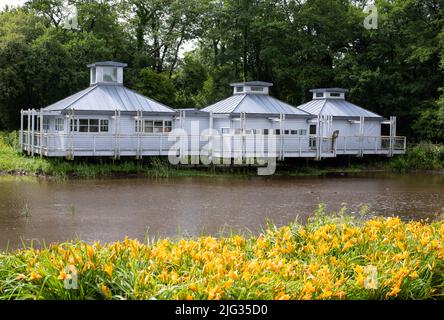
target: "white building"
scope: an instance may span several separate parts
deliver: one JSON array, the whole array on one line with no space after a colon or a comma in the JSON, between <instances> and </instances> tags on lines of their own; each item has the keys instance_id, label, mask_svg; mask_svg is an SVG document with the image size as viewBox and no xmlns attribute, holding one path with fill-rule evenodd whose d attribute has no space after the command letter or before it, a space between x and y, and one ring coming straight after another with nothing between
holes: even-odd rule
<instances>
[{"instance_id":1,"label":"white building","mask_svg":"<svg viewBox=\"0 0 444 320\"><path fill-rule=\"evenodd\" d=\"M146 156L167 156L176 141L169 134L175 129L181 129L182 135L189 135L187 147L195 156L212 139L211 153L215 157L250 157L252 153L274 151L273 156L283 159L289 157L320 158L346 154L360 156L367 154L382 154L391 156L405 151L405 137L395 137L396 123L394 116L388 122L378 115L345 101L345 89L323 89L313 90L314 100L297 108L268 95L271 83L256 81L230 84L233 88L233 95L201 110L189 109L174 109L139 94L123 86L123 70L127 64L108 61L88 65L91 74L90 87L40 110L22 110L20 138L22 150L31 155L37 154L50 157L112 156L116 158L127 156L140 158ZM381 125L390 124L391 134L387 137L381 136ZM190 143L193 137L200 139L197 143Z\"/></svg>"}]
</instances>

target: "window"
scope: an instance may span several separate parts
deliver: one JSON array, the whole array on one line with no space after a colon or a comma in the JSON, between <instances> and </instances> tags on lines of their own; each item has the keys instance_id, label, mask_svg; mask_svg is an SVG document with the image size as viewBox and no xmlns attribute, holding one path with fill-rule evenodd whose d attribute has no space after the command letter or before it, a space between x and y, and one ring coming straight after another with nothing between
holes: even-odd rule
<instances>
[{"instance_id":1,"label":"window","mask_svg":"<svg viewBox=\"0 0 444 320\"><path fill-rule=\"evenodd\" d=\"M269 129L264 129L263 132L264 135L269 135Z\"/></svg>"},{"instance_id":2,"label":"window","mask_svg":"<svg viewBox=\"0 0 444 320\"><path fill-rule=\"evenodd\" d=\"M298 135L298 130L292 130L290 131L291 135Z\"/></svg>"},{"instance_id":3,"label":"window","mask_svg":"<svg viewBox=\"0 0 444 320\"><path fill-rule=\"evenodd\" d=\"M55 121L55 131L62 132L60 131L64 131L64 119L62 118L56 118Z\"/></svg>"},{"instance_id":4,"label":"window","mask_svg":"<svg viewBox=\"0 0 444 320\"><path fill-rule=\"evenodd\" d=\"M79 119L79 132L86 133L88 132L88 128L89 120L87 119Z\"/></svg>"},{"instance_id":5,"label":"window","mask_svg":"<svg viewBox=\"0 0 444 320\"><path fill-rule=\"evenodd\" d=\"M70 122L70 131L73 132L77 132L79 131L78 124L78 119L71 119Z\"/></svg>"},{"instance_id":6,"label":"window","mask_svg":"<svg viewBox=\"0 0 444 320\"><path fill-rule=\"evenodd\" d=\"M341 94L339 93L330 93L330 97L341 97Z\"/></svg>"},{"instance_id":7,"label":"window","mask_svg":"<svg viewBox=\"0 0 444 320\"><path fill-rule=\"evenodd\" d=\"M307 135L307 130L303 129L300 129L299 131L299 135Z\"/></svg>"},{"instance_id":8,"label":"window","mask_svg":"<svg viewBox=\"0 0 444 320\"><path fill-rule=\"evenodd\" d=\"M167 133L168 133L172 131L172 121L165 121L164 124L164 132Z\"/></svg>"},{"instance_id":9,"label":"window","mask_svg":"<svg viewBox=\"0 0 444 320\"><path fill-rule=\"evenodd\" d=\"M284 135L290 135L290 130L284 130Z\"/></svg>"},{"instance_id":10,"label":"window","mask_svg":"<svg viewBox=\"0 0 444 320\"><path fill-rule=\"evenodd\" d=\"M235 134L237 135L241 135L242 133L242 129L238 128L236 129L235 130Z\"/></svg>"},{"instance_id":11,"label":"window","mask_svg":"<svg viewBox=\"0 0 444 320\"><path fill-rule=\"evenodd\" d=\"M259 134L257 135L262 134L262 130L260 129L254 129L254 134Z\"/></svg>"},{"instance_id":12,"label":"window","mask_svg":"<svg viewBox=\"0 0 444 320\"><path fill-rule=\"evenodd\" d=\"M316 133L317 129L316 131L316 125L310 125L309 127L309 131L310 135L316 135L317 131Z\"/></svg>"},{"instance_id":13,"label":"window","mask_svg":"<svg viewBox=\"0 0 444 320\"><path fill-rule=\"evenodd\" d=\"M240 86L236 87L236 92L238 92L239 93L244 91L244 87Z\"/></svg>"},{"instance_id":14,"label":"window","mask_svg":"<svg viewBox=\"0 0 444 320\"><path fill-rule=\"evenodd\" d=\"M109 130L109 120L100 120L100 132L108 132Z\"/></svg>"},{"instance_id":15,"label":"window","mask_svg":"<svg viewBox=\"0 0 444 320\"><path fill-rule=\"evenodd\" d=\"M96 83L97 81L96 72L96 68L91 68L91 83Z\"/></svg>"},{"instance_id":16,"label":"window","mask_svg":"<svg viewBox=\"0 0 444 320\"><path fill-rule=\"evenodd\" d=\"M252 135L254 133L253 129L246 129L245 132L246 135Z\"/></svg>"},{"instance_id":17,"label":"window","mask_svg":"<svg viewBox=\"0 0 444 320\"><path fill-rule=\"evenodd\" d=\"M89 132L94 133L98 133L99 131L99 120L97 119L90 119L89 122Z\"/></svg>"},{"instance_id":18,"label":"window","mask_svg":"<svg viewBox=\"0 0 444 320\"><path fill-rule=\"evenodd\" d=\"M221 128L221 133L224 134L230 134L230 128Z\"/></svg>"},{"instance_id":19,"label":"window","mask_svg":"<svg viewBox=\"0 0 444 320\"><path fill-rule=\"evenodd\" d=\"M251 91L256 92L263 92L264 90L264 88L262 87L253 86L252 88L251 86Z\"/></svg>"},{"instance_id":20,"label":"window","mask_svg":"<svg viewBox=\"0 0 444 320\"><path fill-rule=\"evenodd\" d=\"M109 132L109 120L101 119L76 119L72 120L71 118L70 127L71 132L91 133L108 132Z\"/></svg>"},{"instance_id":21,"label":"window","mask_svg":"<svg viewBox=\"0 0 444 320\"><path fill-rule=\"evenodd\" d=\"M49 119L47 118L43 118L43 131L45 132L49 131Z\"/></svg>"},{"instance_id":22,"label":"window","mask_svg":"<svg viewBox=\"0 0 444 320\"><path fill-rule=\"evenodd\" d=\"M135 123L135 132L146 133L168 133L172 131L172 121L154 120L145 120L143 121L143 125L140 125L140 121L136 120Z\"/></svg>"},{"instance_id":23,"label":"window","mask_svg":"<svg viewBox=\"0 0 444 320\"><path fill-rule=\"evenodd\" d=\"M324 97L324 93L316 93L316 97L319 98L323 98Z\"/></svg>"},{"instance_id":24,"label":"window","mask_svg":"<svg viewBox=\"0 0 444 320\"><path fill-rule=\"evenodd\" d=\"M106 82L117 82L117 68L113 67L103 67L103 81Z\"/></svg>"},{"instance_id":25,"label":"window","mask_svg":"<svg viewBox=\"0 0 444 320\"><path fill-rule=\"evenodd\" d=\"M275 135L281 135L281 130L279 129L275 129Z\"/></svg>"}]
</instances>

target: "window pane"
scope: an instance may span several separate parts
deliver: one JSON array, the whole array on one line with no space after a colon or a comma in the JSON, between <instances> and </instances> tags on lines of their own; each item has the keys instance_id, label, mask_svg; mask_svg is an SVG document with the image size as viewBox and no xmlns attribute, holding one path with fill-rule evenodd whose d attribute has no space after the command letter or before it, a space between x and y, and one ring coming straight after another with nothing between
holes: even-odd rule
<instances>
[{"instance_id":1,"label":"window pane","mask_svg":"<svg viewBox=\"0 0 444 320\"><path fill-rule=\"evenodd\" d=\"M73 132L77 132L78 130L78 120L76 119L72 120L74 119L71 119L70 124L70 131Z\"/></svg>"},{"instance_id":2,"label":"window pane","mask_svg":"<svg viewBox=\"0 0 444 320\"><path fill-rule=\"evenodd\" d=\"M109 67L103 67L103 81L106 82L117 82L117 68Z\"/></svg>"},{"instance_id":3,"label":"window pane","mask_svg":"<svg viewBox=\"0 0 444 320\"><path fill-rule=\"evenodd\" d=\"M100 123L101 123L100 127L100 131L103 132L108 132L109 128L109 121L107 120L101 120Z\"/></svg>"},{"instance_id":4,"label":"window pane","mask_svg":"<svg viewBox=\"0 0 444 320\"><path fill-rule=\"evenodd\" d=\"M88 132L88 125L89 123L88 119L80 119L79 122L79 132Z\"/></svg>"},{"instance_id":5,"label":"window pane","mask_svg":"<svg viewBox=\"0 0 444 320\"><path fill-rule=\"evenodd\" d=\"M255 87L251 87L251 91L256 92L263 92L264 90L264 88L262 87L257 87L253 86Z\"/></svg>"},{"instance_id":6,"label":"window pane","mask_svg":"<svg viewBox=\"0 0 444 320\"><path fill-rule=\"evenodd\" d=\"M154 122L150 120L145 120L144 123L144 132L147 133L153 133L153 130Z\"/></svg>"},{"instance_id":7,"label":"window pane","mask_svg":"<svg viewBox=\"0 0 444 320\"><path fill-rule=\"evenodd\" d=\"M301 129L300 131L299 129L299 134L302 135L307 135L307 130L303 129Z\"/></svg>"},{"instance_id":8,"label":"window pane","mask_svg":"<svg viewBox=\"0 0 444 320\"><path fill-rule=\"evenodd\" d=\"M164 124L164 132L167 133L172 131L172 121L165 121Z\"/></svg>"},{"instance_id":9,"label":"window pane","mask_svg":"<svg viewBox=\"0 0 444 320\"><path fill-rule=\"evenodd\" d=\"M275 135L280 135L281 134L281 130L280 129L276 129L275 131Z\"/></svg>"},{"instance_id":10,"label":"window pane","mask_svg":"<svg viewBox=\"0 0 444 320\"><path fill-rule=\"evenodd\" d=\"M293 135L297 135L298 134L298 130L291 130L291 134Z\"/></svg>"},{"instance_id":11,"label":"window pane","mask_svg":"<svg viewBox=\"0 0 444 320\"><path fill-rule=\"evenodd\" d=\"M284 133L285 135L289 135L290 134L290 130L285 130Z\"/></svg>"},{"instance_id":12,"label":"window pane","mask_svg":"<svg viewBox=\"0 0 444 320\"><path fill-rule=\"evenodd\" d=\"M310 125L310 133L311 135L315 135L316 133L316 125Z\"/></svg>"},{"instance_id":13,"label":"window pane","mask_svg":"<svg viewBox=\"0 0 444 320\"><path fill-rule=\"evenodd\" d=\"M269 129L264 129L263 132L264 135L268 135L269 133Z\"/></svg>"},{"instance_id":14,"label":"window pane","mask_svg":"<svg viewBox=\"0 0 444 320\"><path fill-rule=\"evenodd\" d=\"M244 87L240 86L239 86L237 87L236 88L236 92L243 92L244 91Z\"/></svg>"}]
</instances>

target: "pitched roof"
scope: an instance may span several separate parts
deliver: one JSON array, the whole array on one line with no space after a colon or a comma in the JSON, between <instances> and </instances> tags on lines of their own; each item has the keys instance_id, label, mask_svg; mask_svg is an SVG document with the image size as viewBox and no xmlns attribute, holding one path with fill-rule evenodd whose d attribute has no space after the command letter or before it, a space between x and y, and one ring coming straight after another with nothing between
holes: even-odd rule
<instances>
[{"instance_id":1,"label":"pitched roof","mask_svg":"<svg viewBox=\"0 0 444 320\"><path fill-rule=\"evenodd\" d=\"M375 113L353 104L343 99L315 99L311 101L298 107L300 109L312 114L319 115L328 115L338 117L362 117L360 116L371 118L383 118L380 115Z\"/></svg>"},{"instance_id":2,"label":"pitched roof","mask_svg":"<svg viewBox=\"0 0 444 320\"><path fill-rule=\"evenodd\" d=\"M172 113L176 111L162 104L133 91L121 85L105 85L101 84L90 87L51 105L43 109L46 111L60 111L72 108L82 111L113 111L118 110L123 111L165 112Z\"/></svg>"},{"instance_id":3,"label":"pitched roof","mask_svg":"<svg viewBox=\"0 0 444 320\"><path fill-rule=\"evenodd\" d=\"M280 114L310 116L307 112L298 109L288 104L268 95L242 94L238 94L218 102L203 109L203 111L224 114L245 112L251 114Z\"/></svg>"}]
</instances>

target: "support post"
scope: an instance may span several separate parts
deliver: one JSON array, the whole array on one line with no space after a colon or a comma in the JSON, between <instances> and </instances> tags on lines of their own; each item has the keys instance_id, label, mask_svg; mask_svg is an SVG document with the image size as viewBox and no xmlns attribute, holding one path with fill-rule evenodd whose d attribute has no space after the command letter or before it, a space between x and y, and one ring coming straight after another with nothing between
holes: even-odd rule
<instances>
[{"instance_id":1,"label":"support post","mask_svg":"<svg viewBox=\"0 0 444 320\"><path fill-rule=\"evenodd\" d=\"M23 109L21 109L20 114L20 140L19 138L20 144L20 151L23 152L23 134L24 126L24 122L23 115L24 117L23 111L24 113Z\"/></svg>"},{"instance_id":2,"label":"support post","mask_svg":"<svg viewBox=\"0 0 444 320\"><path fill-rule=\"evenodd\" d=\"M31 109L28 109L27 111L28 121L27 126L28 124L27 137L27 154L30 155L31 153L30 147L31 145L31 140L30 142L31 136Z\"/></svg>"},{"instance_id":3,"label":"support post","mask_svg":"<svg viewBox=\"0 0 444 320\"><path fill-rule=\"evenodd\" d=\"M40 109L40 132L39 137L40 153L40 157L43 157L43 146L44 124L44 119L43 110Z\"/></svg>"},{"instance_id":4,"label":"support post","mask_svg":"<svg viewBox=\"0 0 444 320\"><path fill-rule=\"evenodd\" d=\"M34 151L35 133L35 111L36 110L32 109L31 114L31 131L32 129L31 138L31 156L34 156Z\"/></svg>"}]
</instances>

